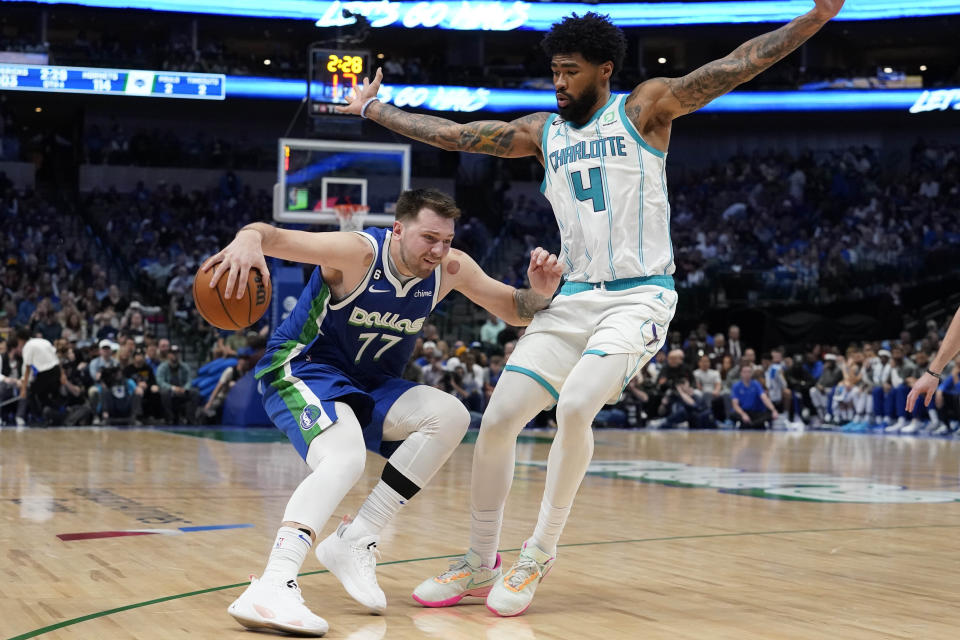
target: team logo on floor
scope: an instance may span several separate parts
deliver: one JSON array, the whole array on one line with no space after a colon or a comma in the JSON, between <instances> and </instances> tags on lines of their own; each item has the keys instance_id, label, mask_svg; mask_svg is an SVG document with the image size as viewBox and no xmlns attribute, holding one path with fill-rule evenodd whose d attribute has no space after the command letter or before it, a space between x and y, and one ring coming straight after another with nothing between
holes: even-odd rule
<instances>
[{"instance_id":1,"label":"team logo on floor","mask_svg":"<svg viewBox=\"0 0 960 640\"><path fill-rule=\"evenodd\" d=\"M802 473L750 472L732 468L690 466L684 463L650 460L621 460L617 461L592 461L587 473L675 487L698 488L716 488L722 493L781 500L842 503L943 503L960 501L960 492L941 490L912 490L900 485L886 484L863 478L834 476L820 473ZM526 465L546 468L546 462L525 462Z\"/></svg>"},{"instance_id":2,"label":"team logo on floor","mask_svg":"<svg viewBox=\"0 0 960 640\"><path fill-rule=\"evenodd\" d=\"M320 407L311 404L308 405L302 410L299 421L300 428L305 431L309 431L316 423L322 414Z\"/></svg>"}]
</instances>

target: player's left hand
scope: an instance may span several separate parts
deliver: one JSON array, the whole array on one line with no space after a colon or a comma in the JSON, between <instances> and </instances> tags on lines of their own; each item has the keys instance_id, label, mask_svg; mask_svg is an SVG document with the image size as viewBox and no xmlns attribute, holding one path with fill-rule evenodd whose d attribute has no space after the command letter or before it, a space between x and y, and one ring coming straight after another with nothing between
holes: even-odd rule
<instances>
[{"instance_id":1,"label":"player's left hand","mask_svg":"<svg viewBox=\"0 0 960 640\"><path fill-rule=\"evenodd\" d=\"M360 115L363 106L368 99L377 96L383 77L382 70L378 66L372 83L368 77L363 78L362 88L354 87L350 94L344 95L348 105L335 107L336 111L343 114Z\"/></svg>"},{"instance_id":2,"label":"player's left hand","mask_svg":"<svg viewBox=\"0 0 960 640\"><path fill-rule=\"evenodd\" d=\"M815 0L815 7L814 11L824 20L829 20L836 16L844 5L845 0Z\"/></svg>"},{"instance_id":3,"label":"player's left hand","mask_svg":"<svg viewBox=\"0 0 960 640\"><path fill-rule=\"evenodd\" d=\"M938 379L928 373L924 373L916 382L909 393L906 400L906 411L912 412L917 401L921 395L924 396L923 406L929 406L940 383Z\"/></svg>"},{"instance_id":4,"label":"player's left hand","mask_svg":"<svg viewBox=\"0 0 960 640\"><path fill-rule=\"evenodd\" d=\"M560 284L563 268L559 263L557 257L541 247L538 247L531 252L530 262L527 274L531 289L545 298L551 298Z\"/></svg>"}]
</instances>

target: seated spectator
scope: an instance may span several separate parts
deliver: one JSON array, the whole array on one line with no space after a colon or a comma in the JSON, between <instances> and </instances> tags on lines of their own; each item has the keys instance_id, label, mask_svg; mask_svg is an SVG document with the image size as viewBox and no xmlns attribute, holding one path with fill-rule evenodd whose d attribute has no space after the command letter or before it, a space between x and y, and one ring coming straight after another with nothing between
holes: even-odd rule
<instances>
[{"instance_id":1,"label":"seated spectator","mask_svg":"<svg viewBox=\"0 0 960 640\"><path fill-rule=\"evenodd\" d=\"M767 427L769 422L778 418L779 414L760 383L753 379L753 373L754 366L748 362L744 362L740 370L740 379L732 386L731 395L731 402L735 421L739 428L757 428L761 429Z\"/></svg>"},{"instance_id":2,"label":"seated spectator","mask_svg":"<svg viewBox=\"0 0 960 640\"><path fill-rule=\"evenodd\" d=\"M810 397L810 389L817 383L804 364L804 355L797 353L785 367L785 375L788 387L794 399L794 405L800 408L800 417L804 419L808 418L814 410Z\"/></svg>"},{"instance_id":3,"label":"seated spectator","mask_svg":"<svg viewBox=\"0 0 960 640\"><path fill-rule=\"evenodd\" d=\"M91 383L91 385L88 389L88 395L90 406L94 413L94 424L99 424L97 416L97 409L100 405L100 400L99 396L101 389L100 384L101 370L106 367L110 367L119 368L119 363L115 356L117 346L111 339L104 339L99 342L100 354L91 361L87 368Z\"/></svg>"},{"instance_id":4,"label":"seated spectator","mask_svg":"<svg viewBox=\"0 0 960 640\"><path fill-rule=\"evenodd\" d=\"M163 405L160 393L160 388L153 369L146 360L146 348L139 346L134 350L132 362L122 369L123 376L134 381L140 391L141 401L141 408L140 415L143 421L150 423L154 423L160 420L164 415Z\"/></svg>"},{"instance_id":5,"label":"seated spectator","mask_svg":"<svg viewBox=\"0 0 960 640\"><path fill-rule=\"evenodd\" d=\"M646 426L650 400L654 387L645 368L632 378L626 386L620 401L618 404L626 414L627 426L632 428Z\"/></svg>"},{"instance_id":6,"label":"seated spectator","mask_svg":"<svg viewBox=\"0 0 960 640\"><path fill-rule=\"evenodd\" d=\"M884 398L884 410L889 422L884 431L888 433L895 433L908 426L907 412L905 408L907 396L909 392L908 380L916 377L916 368L914 363L906 356L903 345L896 345L891 350L889 389Z\"/></svg>"},{"instance_id":7,"label":"seated spectator","mask_svg":"<svg viewBox=\"0 0 960 640\"><path fill-rule=\"evenodd\" d=\"M160 391L165 418L168 424L184 424L193 419L199 402L199 393L188 385L193 377L192 368L180 359L180 349L178 345L171 345L166 360L159 364L156 375L157 381Z\"/></svg>"},{"instance_id":8,"label":"seated spectator","mask_svg":"<svg viewBox=\"0 0 960 640\"><path fill-rule=\"evenodd\" d=\"M490 357L488 366L485 373L483 382L484 394L484 407L488 404L493 391L503 372L504 360L503 356L494 355Z\"/></svg>"},{"instance_id":9,"label":"seated spectator","mask_svg":"<svg viewBox=\"0 0 960 640\"><path fill-rule=\"evenodd\" d=\"M500 334L506 327L504 321L488 311L486 320L480 330L480 340L483 344L484 348L490 351L498 348L498 338Z\"/></svg>"},{"instance_id":10,"label":"seated spectator","mask_svg":"<svg viewBox=\"0 0 960 640\"><path fill-rule=\"evenodd\" d=\"M779 412L787 415L790 423L795 423L795 414L792 393L786 378L782 347L778 347L771 350L770 364L764 371L764 385L769 398Z\"/></svg>"},{"instance_id":11,"label":"seated spectator","mask_svg":"<svg viewBox=\"0 0 960 640\"><path fill-rule=\"evenodd\" d=\"M482 399L480 383L472 372L468 373L460 359L455 356L448 359L445 368L449 375L449 383L453 394L471 411L478 413L482 411Z\"/></svg>"},{"instance_id":12,"label":"seated spectator","mask_svg":"<svg viewBox=\"0 0 960 640\"><path fill-rule=\"evenodd\" d=\"M88 395L87 391L93 383L89 375L87 363L80 360L74 346L68 342L57 349L58 356L63 373L61 393L64 401L65 414L63 418L63 425L72 426L90 423L93 416L93 412L88 401Z\"/></svg>"},{"instance_id":13,"label":"seated spectator","mask_svg":"<svg viewBox=\"0 0 960 640\"><path fill-rule=\"evenodd\" d=\"M140 409L143 392L132 379L125 377L118 366L106 366L101 369L100 374L98 401L96 409L96 418L101 424L116 425L122 425L139 424Z\"/></svg>"},{"instance_id":14,"label":"seated spectator","mask_svg":"<svg viewBox=\"0 0 960 640\"><path fill-rule=\"evenodd\" d=\"M709 355L704 354L699 357L698 362L698 367L693 373L695 389L701 393L705 405L711 408L715 416L722 416L722 393L723 389L719 371L711 367L711 361ZM716 403L720 407L715 407Z\"/></svg>"},{"instance_id":15,"label":"seated spectator","mask_svg":"<svg viewBox=\"0 0 960 640\"><path fill-rule=\"evenodd\" d=\"M69 341L76 342L89 339L88 328L86 321L77 309L74 307L63 312L63 327L61 337L68 339Z\"/></svg>"},{"instance_id":16,"label":"seated spectator","mask_svg":"<svg viewBox=\"0 0 960 640\"><path fill-rule=\"evenodd\" d=\"M662 417L649 421L646 426L653 428L673 427L682 428L704 428L717 426L710 407L705 401L702 393L694 388L691 383L690 377L686 375L675 380L672 387L668 389L661 402L661 406L658 412Z\"/></svg>"},{"instance_id":17,"label":"seated spectator","mask_svg":"<svg viewBox=\"0 0 960 640\"><path fill-rule=\"evenodd\" d=\"M819 423L833 424L833 417L829 412L833 393L836 386L843 378L843 374L837 363L838 355L827 352L824 356L824 366L815 386L810 391L811 401L817 413L817 419Z\"/></svg>"},{"instance_id":18,"label":"seated spectator","mask_svg":"<svg viewBox=\"0 0 960 640\"><path fill-rule=\"evenodd\" d=\"M830 406L830 412L838 424L848 423L854 419L858 412L862 413L865 408L864 404L865 398L860 392L860 387L862 380L862 353L855 359L855 351L849 351L847 358L838 358L838 365L842 374L842 379L835 387Z\"/></svg>"},{"instance_id":19,"label":"seated spectator","mask_svg":"<svg viewBox=\"0 0 960 640\"><path fill-rule=\"evenodd\" d=\"M439 350L431 349L428 361L422 368L424 384L440 388L440 384L446 377L447 372L444 366L444 360Z\"/></svg>"}]
</instances>

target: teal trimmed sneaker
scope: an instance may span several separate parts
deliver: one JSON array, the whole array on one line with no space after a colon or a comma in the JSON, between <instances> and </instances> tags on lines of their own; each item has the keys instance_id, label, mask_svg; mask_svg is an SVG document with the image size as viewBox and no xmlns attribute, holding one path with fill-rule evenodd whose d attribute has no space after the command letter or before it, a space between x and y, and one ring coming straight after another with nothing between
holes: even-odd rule
<instances>
[{"instance_id":1,"label":"teal trimmed sneaker","mask_svg":"<svg viewBox=\"0 0 960 640\"><path fill-rule=\"evenodd\" d=\"M489 610L502 617L512 617L524 613L531 604L536 588L552 567L555 559L528 540L524 543L517 561L506 575L494 585L489 594L486 603Z\"/></svg>"},{"instance_id":2,"label":"teal trimmed sneaker","mask_svg":"<svg viewBox=\"0 0 960 640\"><path fill-rule=\"evenodd\" d=\"M455 605L466 596L486 597L494 585L502 575L500 554L496 556L495 566L491 568L481 566L481 558L471 549L463 556L453 561L447 571L435 577L426 580L416 587L412 595L414 600L426 607L445 607Z\"/></svg>"}]
</instances>

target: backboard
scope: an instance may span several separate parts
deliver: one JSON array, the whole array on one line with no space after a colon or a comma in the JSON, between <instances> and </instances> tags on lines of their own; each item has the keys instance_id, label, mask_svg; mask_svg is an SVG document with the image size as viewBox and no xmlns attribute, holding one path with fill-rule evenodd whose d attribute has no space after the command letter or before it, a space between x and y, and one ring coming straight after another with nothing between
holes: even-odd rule
<instances>
[{"instance_id":1,"label":"backboard","mask_svg":"<svg viewBox=\"0 0 960 640\"><path fill-rule=\"evenodd\" d=\"M356 204L370 206L364 222L369 225L388 226L393 224L395 202L401 192L410 188L410 145L283 138L278 141L278 180L274 194L274 220L279 222L338 225L333 206L339 204Z\"/></svg>"}]
</instances>

